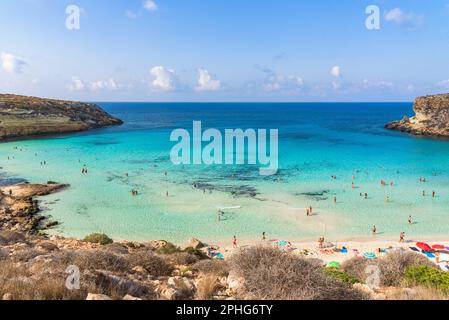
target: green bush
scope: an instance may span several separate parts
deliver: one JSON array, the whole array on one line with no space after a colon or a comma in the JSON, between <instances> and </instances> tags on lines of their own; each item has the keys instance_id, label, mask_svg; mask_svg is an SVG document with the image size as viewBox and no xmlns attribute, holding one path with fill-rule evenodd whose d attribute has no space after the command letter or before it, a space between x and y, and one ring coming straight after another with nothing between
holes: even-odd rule
<instances>
[{"instance_id":1,"label":"green bush","mask_svg":"<svg viewBox=\"0 0 449 320\"><path fill-rule=\"evenodd\" d=\"M353 285L353 284L360 283L358 279L343 271L341 271L336 268L325 268L325 272L329 277L339 281Z\"/></svg>"},{"instance_id":2,"label":"green bush","mask_svg":"<svg viewBox=\"0 0 449 320\"><path fill-rule=\"evenodd\" d=\"M449 292L449 273L444 272L440 270L426 266L415 266L407 269L405 273L405 281L410 285L420 285L441 290L445 292Z\"/></svg>"},{"instance_id":3,"label":"green bush","mask_svg":"<svg viewBox=\"0 0 449 320\"><path fill-rule=\"evenodd\" d=\"M113 240L106 235L104 234L94 233L89 235L84 238L84 241L92 243L97 243L101 245L113 244Z\"/></svg>"},{"instance_id":4,"label":"green bush","mask_svg":"<svg viewBox=\"0 0 449 320\"><path fill-rule=\"evenodd\" d=\"M156 248L156 253L161 254L171 254L181 252L183 251L180 248L169 242L167 242L167 244L157 249Z\"/></svg>"}]
</instances>

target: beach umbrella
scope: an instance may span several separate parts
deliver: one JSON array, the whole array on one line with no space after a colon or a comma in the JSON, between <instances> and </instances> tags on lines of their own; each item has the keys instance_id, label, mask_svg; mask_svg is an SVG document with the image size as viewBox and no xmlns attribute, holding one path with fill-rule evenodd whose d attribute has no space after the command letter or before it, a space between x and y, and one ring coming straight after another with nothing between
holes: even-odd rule
<instances>
[{"instance_id":1,"label":"beach umbrella","mask_svg":"<svg viewBox=\"0 0 449 320\"><path fill-rule=\"evenodd\" d=\"M340 268L340 263L336 261L332 261L328 263L327 266L327 267L332 268Z\"/></svg>"},{"instance_id":2,"label":"beach umbrella","mask_svg":"<svg viewBox=\"0 0 449 320\"><path fill-rule=\"evenodd\" d=\"M444 250L445 248L445 246L437 244L436 244L432 246L432 249L439 250Z\"/></svg>"},{"instance_id":3,"label":"beach umbrella","mask_svg":"<svg viewBox=\"0 0 449 320\"><path fill-rule=\"evenodd\" d=\"M363 256L366 258L371 260L376 259L376 255L374 253L370 252L366 252L362 254L364 255Z\"/></svg>"},{"instance_id":4,"label":"beach umbrella","mask_svg":"<svg viewBox=\"0 0 449 320\"><path fill-rule=\"evenodd\" d=\"M432 246L431 248L427 243L422 242L418 242L417 244L416 242L416 246L421 249L425 252L431 251L432 250Z\"/></svg>"},{"instance_id":5,"label":"beach umbrella","mask_svg":"<svg viewBox=\"0 0 449 320\"><path fill-rule=\"evenodd\" d=\"M288 245L288 241L284 240L279 240L278 243L278 245L284 247L282 246L287 246Z\"/></svg>"}]
</instances>

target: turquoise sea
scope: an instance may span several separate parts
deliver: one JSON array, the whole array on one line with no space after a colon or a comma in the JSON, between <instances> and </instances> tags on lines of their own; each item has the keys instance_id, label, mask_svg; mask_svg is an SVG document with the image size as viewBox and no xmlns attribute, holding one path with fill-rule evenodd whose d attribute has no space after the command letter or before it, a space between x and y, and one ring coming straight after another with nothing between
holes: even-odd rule
<instances>
[{"instance_id":1,"label":"turquoise sea","mask_svg":"<svg viewBox=\"0 0 449 320\"><path fill-rule=\"evenodd\" d=\"M42 198L42 205L47 213L62 224L51 232L80 237L93 232L103 232L117 239L142 240L164 239L181 243L193 236L208 241L228 241L234 234L241 239L258 239L264 230L271 237L294 240L314 239L323 234L335 240L369 236L372 226L376 225L380 236L395 237L403 230L410 236L444 236L449 234L449 141L418 138L384 129L384 123L412 114L412 103L204 103L98 103L107 111L123 120L125 125L76 134L0 144L1 179L25 179L30 182L56 181L72 185L67 191ZM171 131L176 128L191 129L193 120L201 120L204 129L249 128L274 128L279 130L279 175L267 177L259 176L259 166L220 166L192 165L174 166L168 157L173 144L169 139ZM314 216L306 217L305 206L314 207ZM217 212L220 208L226 213L218 223ZM413 215L414 225L407 225L408 215ZM139 190L139 196L131 196L131 189ZM84 164L89 174L80 174ZM380 186L381 178L387 182L387 186ZM426 177L427 183L419 182L420 177ZM361 197L366 191L368 198Z\"/></svg>"}]
</instances>

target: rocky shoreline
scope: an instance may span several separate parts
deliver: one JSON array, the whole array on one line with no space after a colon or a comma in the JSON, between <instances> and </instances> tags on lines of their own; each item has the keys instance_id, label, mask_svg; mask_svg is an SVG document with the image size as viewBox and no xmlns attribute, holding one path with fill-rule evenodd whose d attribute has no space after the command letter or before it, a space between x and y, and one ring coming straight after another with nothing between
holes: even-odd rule
<instances>
[{"instance_id":1,"label":"rocky shoreline","mask_svg":"<svg viewBox=\"0 0 449 320\"><path fill-rule=\"evenodd\" d=\"M432 95L423 97L419 97L415 100L413 109L415 113L414 117L410 118L406 116L401 120L392 122L385 125L386 129L396 130L407 133L420 136L449 137L449 94L441 94L439 95Z\"/></svg>"},{"instance_id":2,"label":"rocky shoreline","mask_svg":"<svg viewBox=\"0 0 449 320\"><path fill-rule=\"evenodd\" d=\"M122 124L121 120L110 115L95 104L72 101L57 100L6 94L0 94L0 141L15 139L23 139L29 137L41 135L58 134L76 132Z\"/></svg>"}]
</instances>

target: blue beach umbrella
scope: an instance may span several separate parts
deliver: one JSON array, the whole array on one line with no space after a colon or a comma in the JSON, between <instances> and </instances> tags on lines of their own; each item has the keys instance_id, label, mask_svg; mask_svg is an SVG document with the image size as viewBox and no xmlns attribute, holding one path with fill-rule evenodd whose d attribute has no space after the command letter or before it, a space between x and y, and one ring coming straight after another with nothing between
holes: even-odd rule
<instances>
[{"instance_id":1,"label":"blue beach umbrella","mask_svg":"<svg viewBox=\"0 0 449 320\"><path fill-rule=\"evenodd\" d=\"M364 255L363 256L366 258L371 260L376 259L376 255L374 253L370 252L366 252L362 254Z\"/></svg>"}]
</instances>

